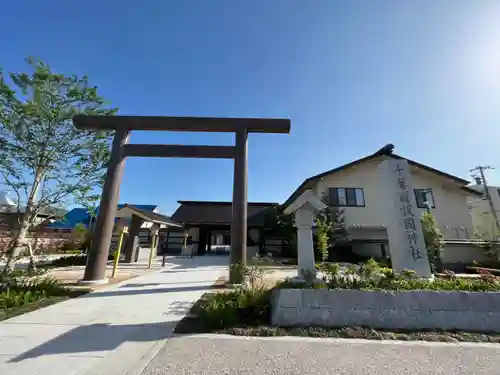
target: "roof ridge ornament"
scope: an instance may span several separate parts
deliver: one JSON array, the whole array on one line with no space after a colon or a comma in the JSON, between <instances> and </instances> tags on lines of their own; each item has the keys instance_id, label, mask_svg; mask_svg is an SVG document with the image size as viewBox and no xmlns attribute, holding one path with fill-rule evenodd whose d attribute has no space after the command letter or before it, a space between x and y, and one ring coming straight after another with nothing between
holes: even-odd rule
<instances>
[{"instance_id":1,"label":"roof ridge ornament","mask_svg":"<svg viewBox=\"0 0 500 375\"><path fill-rule=\"evenodd\" d=\"M392 143L389 143L387 144L374 153L374 155L392 155L395 147Z\"/></svg>"}]
</instances>

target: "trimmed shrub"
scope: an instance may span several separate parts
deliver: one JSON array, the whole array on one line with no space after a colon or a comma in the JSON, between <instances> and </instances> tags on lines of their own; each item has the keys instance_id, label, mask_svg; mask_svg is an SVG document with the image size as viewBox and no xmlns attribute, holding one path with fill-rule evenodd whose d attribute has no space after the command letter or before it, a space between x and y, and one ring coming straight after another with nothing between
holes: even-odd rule
<instances>
[{"instance_id":1,"label":"trimmed shrub","mask_svg":"<svg viewBox=\"0 0 500 375\"><path fill-rule=\"evenodd\" d=\"M363 263L359 268L350 267L342 271L338 265L334 264L325 264L318 266L324 277L321 287L335 289L391 290L424 290L447 291L474 291L478 292L493 291L500 291L500 279L495 277L489 272L485 270L481 270L481 277L475 279L457 278L454 273L448 273L444 279L438 277L433 280L418 278L413 270L407 270L396 275L392 269L381 267L376 261L373 260ZM278 287L297 288L319 287L317 283L310 285L307 283L292 283L291 280L286 280L280 283Z\"/></svg>"},{"instance_id":2,"label":"trimmed shrub","mask_svg":"<svg viewBox=\"0 0 500 375\"><path fill-rule=\"evenodd\" d=\"M50 263L53 266L59 267L76 266L82 266L86 265L86 259L87 259L86 255L75 255L71 256L68 256L55 259Z\"/></svg>"},{"instance_id":3,"label":"trimmed shrub","mask_svg":"<svg viewBox=\"0 0 500 375\"><path fill-rule=\"evenodd\" d=\"M12 279L8 282L4 283L0 292L0 310L23 306L27 304L31 304L48 297L53 296L60 296L67 295L68 291L60 283L53 279L46 278L40 280L34 279L30 280Z\"/></svg>"},{"instance_id":4,"label":"trimmed shrub","mask_svg":"<svg viewBox=\"0 0 500 375\"><path fill-rule=\"evenodd\" d=\"M270 311L270 290L262 288L248 289L241 288L225 293L218 293L211 295L204 301L202 301L199 312L199 317L202 319L209 329L217 329L243 325L260 323L264 324L269 321Z\"/></svg>"}]
</instances>

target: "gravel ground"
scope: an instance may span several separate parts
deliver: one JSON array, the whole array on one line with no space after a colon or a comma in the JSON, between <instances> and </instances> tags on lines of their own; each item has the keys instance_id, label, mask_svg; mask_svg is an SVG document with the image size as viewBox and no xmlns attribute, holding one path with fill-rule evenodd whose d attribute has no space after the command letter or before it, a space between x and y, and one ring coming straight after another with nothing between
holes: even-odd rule
<instances>
[{"instance_id":1,"label":"gravel ground","mask_svg":"<svg viewBox=\"0 0 500 375\"><path fill-rule=\"evenodd\" d=\"M219 335L202 335L200 336L181 336L170 339L142 372L141 375L194 374L214 375L231 374L262 374L276 375L313 374L317 375L336 374L362 375L413 374L425 375L452 374L489 375L500 374L500 344L452 344L415 342L296 338L244 338Z\"/></svg>"}]
</instances>

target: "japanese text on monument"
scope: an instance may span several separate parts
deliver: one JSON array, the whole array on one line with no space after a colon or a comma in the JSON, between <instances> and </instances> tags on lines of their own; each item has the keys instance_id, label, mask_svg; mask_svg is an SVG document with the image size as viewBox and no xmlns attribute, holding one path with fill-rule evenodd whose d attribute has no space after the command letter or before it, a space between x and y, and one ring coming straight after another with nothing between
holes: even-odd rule
<instances>
[{"instance_id":1,"label":"japanese text on monument","mask_svg":"<svg viewBox=\"0 0 500 375\"><path fill-rule=\"evenodd\" d=\"M416 229L416 219L410 199L408 187L408 183L403 173L404 169L398 164L395 170L397 177L397 182L399 190L399 200L401 204L400 209L402 213L404 227L406 231L406 235L409 247L411 251L414 262L422 258L421 251L418 247L418 235Z\"/></svg>"}]
</instances>

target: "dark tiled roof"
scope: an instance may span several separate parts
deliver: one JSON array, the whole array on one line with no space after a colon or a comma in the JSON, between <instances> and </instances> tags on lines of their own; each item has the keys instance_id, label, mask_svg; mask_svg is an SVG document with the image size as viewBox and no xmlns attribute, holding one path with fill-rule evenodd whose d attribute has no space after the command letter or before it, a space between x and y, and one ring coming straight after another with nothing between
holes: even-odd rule
<instances>
[{"instance_id":1,"label":"dark tiled roof","mask_svg":"<svg viewBox=\"0 0 500 375\"><path fill-rule=\"evenodd\" d=\"M461 188L477 196L478 192L466 186L470 183L470 181L454 176L403 157L392 153L394 147L392 144L388 144L374 153L367 156L317 175L307 178L292 194L285 202L282 206L287 206L300 196L305 190L309 188L318 180L325 176L330 175L348 168L374 159L383 156L401 160L403 159L407 160L408 164L421 168L430 172L449 179L464 185Z\"/></svg>"},{"instance_id":2,"label":"dark tiled roof","mask_svg":"<svg viewBox=\"0 0 500 375\"><path fill-rule=\"evenodd\" d=\"M232 217L232 202L189 201L178 201L180 205L171 217L174 221L186 224L211 224L230 225ZM247 224L250 226L258 226L262 224L264 219L265 214L268 209L274 206L279 206L279 203L263 202L249 202L247 210Z\"/></svg>"},{"instance_id":3,"label":"dark tiled roof","mask_svg":"<svg viewBox=\"0 0 500 375\"><path fill-rule=\"evenodd\" d=\"M164 224L170 226L181 227L181 224L173 220L169 217L165 215L159 214L145 209L139 208L135 206L125 204L122 208L128 208L137 213L145 219L149 219L148 221L159 224Z\"/></svg>"},{"instance_id":4,"label":"dark tiled roof","mask_svg":"<svg viewBox=\"0 0 500 375\"><path fill-rule=\"evenodd\" d=\"M154 211L158 206L159 205L155 205L131 204L118 204L117 208L120 209L126 206L132 206L142 210L149 211Z\"/></svg>"}]
</instances>

